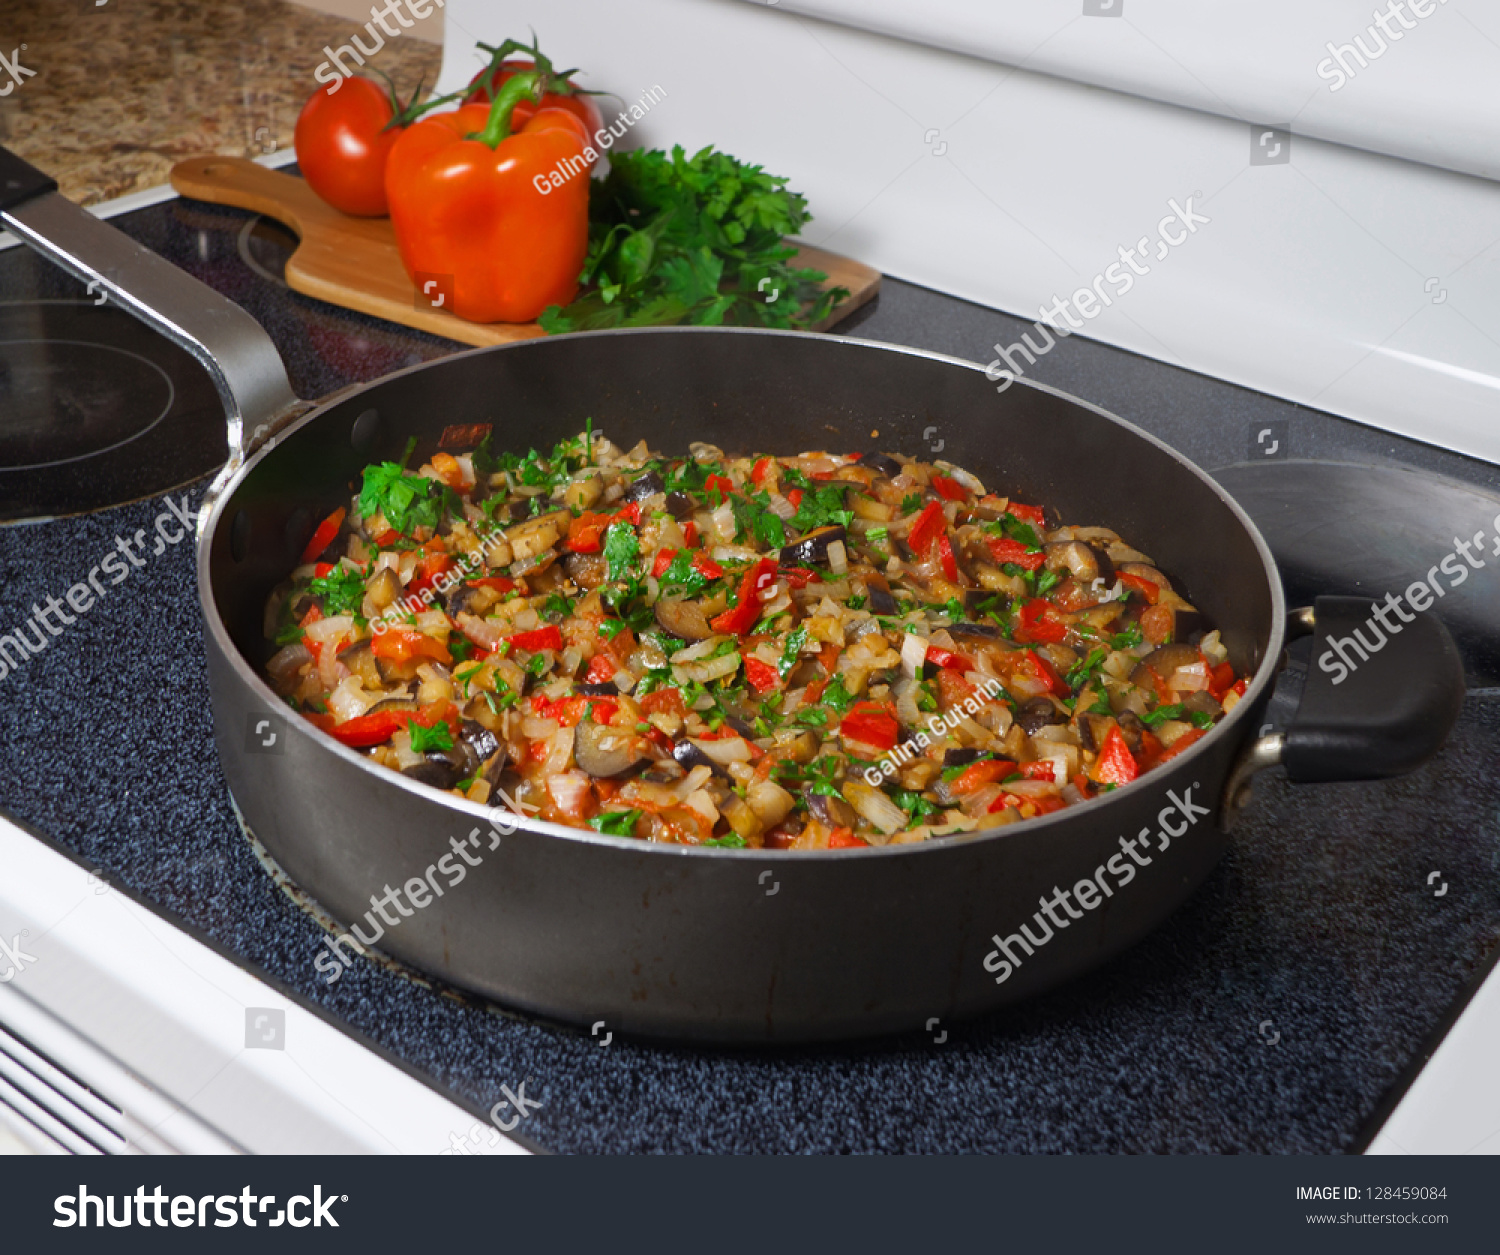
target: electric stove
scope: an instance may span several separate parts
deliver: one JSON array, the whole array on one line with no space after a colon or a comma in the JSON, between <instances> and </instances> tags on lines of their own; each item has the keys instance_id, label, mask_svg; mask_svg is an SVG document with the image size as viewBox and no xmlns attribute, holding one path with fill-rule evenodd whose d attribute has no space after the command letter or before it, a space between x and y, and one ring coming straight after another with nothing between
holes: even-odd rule
<instances>
[{"instance_id":1,"label":"electric stove","mask_svg":"<svg viewBox=\"0 0 1500 1255\"><path fill-rule=\"evenodd\" d=\"M524 1134L536 1147L565 1152L1349 1152L1365 1148L1493 962L1500 903L1500 558L1441 608L1463 650L1471 689L1444 752L1413 775L1384 783L1291 787L1279 771L1261 775L1224 864L1170 922L1114 963L1055 992L974 1022L932 1023L925 1033L852 1045L758 1051L678 1048L558 1027L479 1002L392 964L362 960L331 986L313 966L325 939L312 907L269 872L238 823L214 753L191 544L160 546L129 579L0 679L0 807L43 841L202 937L221 952L472 1111L488 1111L524 1082ZM80 580L117 539L151 529L169 490L195 507L224 445L212 388L194 363L25 249L0 252L0 495L1 633ZM1039 362L1032 376L1108 408L1169 442L1227 484L1267 533L1295 606L1320 592L1396 593L1500 513L1500 468L1073 336ZM234 210L172 200L113 219L115 225L242 305L274 336L298 394L312 398L463 347L298 296L279 277L292 241L280 225ZM986 361L1029 323L889 278L879 299L838 331ZM1293 651L1270 712L1273 724L1289 717L1307 660Z\"/></svg>"}]
</instances>

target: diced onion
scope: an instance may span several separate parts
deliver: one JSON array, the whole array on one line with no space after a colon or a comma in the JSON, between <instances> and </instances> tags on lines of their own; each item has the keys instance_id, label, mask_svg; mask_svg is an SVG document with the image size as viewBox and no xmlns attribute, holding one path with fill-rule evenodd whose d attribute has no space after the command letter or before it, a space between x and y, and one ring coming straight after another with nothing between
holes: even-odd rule
<instances>
[{"instance_id":1,"label":"diced onion","mask_svg":"<svg viewBox=\"0 0 1500 1255\"><path fill-rule=\"evenodd\" d=\"M1198 662L1177 669L1168 682L1169 687L1178 692L1192 692L1206 690L1209 686L1210 681L1203 663Z\"/></svg>"},{"instance_id":2,"label":"diced onion","mask_svg":"<svg viewBox=\"0 0 1500 1255\"><path fill-rule=\"evenodd\" d=\"M361 679L356 676L351 676L338 684L328 697L327 702L328 710L339 724L364 714L381 697L366 693L363 689Z\"/></svg>"},{"instance_id":3,"label":"diced onion","mask_svg":"<svg viewBox=\"0 0 1500 1255\"><path fill-rule=\"evenodd\" d=\"M928 645L927 638L916 634L908 633L903 635L901 650L901 660L904 673L914 679L918 676L925 661Z\"/></svg>"},{"instance_id":4,"label":"diced onion","mask_svg":"<svg viewBox=\"0 0 1500 1255\"><path fill-rule=\"evenodd\" d=\"M746 800L759 819L769 828L777 826L790 812L795 804L790 793L770 779L753 782L747 789Z\"/></svg>"},{"instance_id":5,"label":"diced onion","mask_svg":"<svg viewBox=\"0 0 1500 1255\"><path fill-rule=\"evenodd\" d=\"M862 780L850 779L843 784L844 797L857 812L882 834L888 835L906 828L909 820L905 811L894 803L885 793Z\"/></svg>"},{"instance_id":6,"label":"diced onion","mask_svg":"<svg viewBox=\"0 0 1500 1255\"><path fill-rule=\"evenodd\" d=\"M844 541L834 540L827 546L827 553L829 568L836 575L841 575L848 571L848 557Z\"/></svg>"},{"instance_id":7,"label":"diced onion","mask_svg":"<svg viewBox=\"0 0 1500 1255\"><path fill-rule=\"evenodd\" d=\"M688 739L694 745L715 762L723 767L733 762L749 762L751 757L749 744L741 737L735 736L712 740Z\"/></svg>"},{"instance_id":8,"label":"diced onion","mask_svg":"<svg viewBox=\"0 0 1500 1255\"><path fill-rule=\"evenodd\" d=\"M693 681L703 684L732 675L739 667L741 661L739 653L732 652L722 657L703 662L690 663L686 665L673 665L672 672L674 679L681 684Z\"/></svg>"},{"instance_id":9,"label":"diced onion","mask_svg":"<svg viewBox=\"0 0 1500 1255\"><path fill-rule=\"evenodd\" d=\"M288 685L291 679L303 665L311 660L311 654L301 640L288 645L276 653L267 664L267 670L280 688Z\"/></svg>"}]
</instances>

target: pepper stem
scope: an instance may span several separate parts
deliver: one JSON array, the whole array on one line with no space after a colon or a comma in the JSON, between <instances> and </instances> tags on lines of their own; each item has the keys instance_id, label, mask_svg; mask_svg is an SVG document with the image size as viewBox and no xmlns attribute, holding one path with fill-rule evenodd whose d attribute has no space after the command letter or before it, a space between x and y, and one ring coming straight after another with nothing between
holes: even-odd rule
<instances>
[{"instance_id":1,"label":"pepper stem","mask_svg":"<svg viewBox=\"0 0 1500 1255\"><path fill-rule=\"evenodd\" d=\"M478 140L494 148L511 135L511 115L523 98L540 103L547 81L551 77L543 71L533 69L516 74L507 80L494 95L486 126L482 131L472 133L466 138Z\"/></svg>"}]
</instances>

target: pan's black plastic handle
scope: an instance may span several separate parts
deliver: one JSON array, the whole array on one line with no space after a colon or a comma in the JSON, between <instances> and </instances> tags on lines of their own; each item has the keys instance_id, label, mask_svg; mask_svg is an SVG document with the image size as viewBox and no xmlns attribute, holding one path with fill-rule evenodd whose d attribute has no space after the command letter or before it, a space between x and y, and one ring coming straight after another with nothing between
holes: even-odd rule
<instances>
[{"instance_id":1,"label":"pan's black plastic handle","mask_svg":"<svg viewBox=\"0 0 1500 1255\"><path fill-rule=\"evenodd\" d=\"M1415 613L1392 597L1381 603L1360 597L1322 596L1315 601L1313 654L1300 704L1285 738L1281 759L1290 780L1301 783L1381 779L1412 771L1440 749L1461 711L1466 688L1462 660L1447 629L1432 611Z\"/></svg>"},{"instance_id":2,"label":"pan's black plastic handle","mask_svg":"<svg viewBox=\"0 0 1500 1255\"><path fill-rule=\"evenodd\" d=\"M58 186L54 179L40 171L6 148L0 145L0 213L9 210L39 195L57 190Z\"/></svg>"}]
</instances>

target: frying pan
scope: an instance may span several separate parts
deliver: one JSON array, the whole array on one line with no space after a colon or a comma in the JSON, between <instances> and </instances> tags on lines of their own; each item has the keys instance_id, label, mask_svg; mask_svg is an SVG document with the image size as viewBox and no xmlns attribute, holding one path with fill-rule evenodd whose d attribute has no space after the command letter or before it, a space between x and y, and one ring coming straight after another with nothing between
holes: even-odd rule
<instances>
[{"instance_id":1,"label":"frying pan","mask_svg":"<svg viewBox=\"0 0 1500 1255\"><path fill-rule=\"evenodd\" d=\"M1313 666L1296 718L1284 735L1257 735L1288 636L1313 632L1316 654L1369 618L1371 601L1329 597L1289 616L1270 552L1248 517L1209 477L1163 443L1095 406L1023 379L999 396L979 366L932 354L836 337L766 331L674 328L572 335L464 352L305 404L294 396L271 340L241 309L60 197L50 179L0 149L0 219L79 278L101 281L119 302L197 356L213 377L228 416L229 461L206 493L196 555L216 740L229 788L246 822L288 874L337 920L369 927L386 901L381 950L446 981L532 1014L654 1038L763 1043L875 1035L976 1014L1042 991L1103 963L1157 927L1214 869L1255 771L1279 764L1298 783L1378 778L1410 770L1438 750L1459 712L1464 688L1458 652L1438 619L1424 613L1340 684ZM658 845L520 818L497 829L486 809L383 770L288 712L259 674L265 597L293 566L318 520L347 498L365 464L397 457L411 435L429 452L449 424L492 423L498 445L518 451L576 434L588 416L622 448L642 438L670 453L701 439L734 452L869 449L925 454L929 435L995 491L1054 505L1066 519L1111 526L1150 554L1220 629L1234 667L1252 678L1240 705L1185 754L1101 799L1011 827L913 845L808 853ZM396 915L389 892L416 886L444 856L467 851L464 880ZM325 942L305 959L330 983L359 958L346 940L334 959Z\"/></svg>"}]
</instances>

